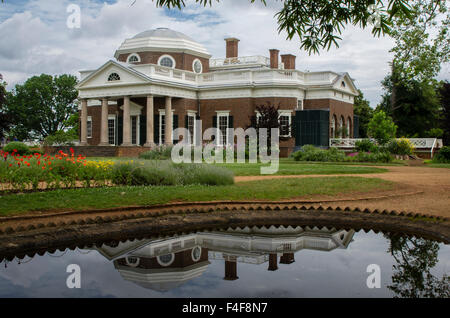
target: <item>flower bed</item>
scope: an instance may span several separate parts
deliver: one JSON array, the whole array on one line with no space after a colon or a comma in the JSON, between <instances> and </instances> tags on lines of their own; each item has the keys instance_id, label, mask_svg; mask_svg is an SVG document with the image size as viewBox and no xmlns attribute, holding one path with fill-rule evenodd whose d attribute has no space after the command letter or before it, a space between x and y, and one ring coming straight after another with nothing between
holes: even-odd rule
<instances>
[{"instance_id":1,"label":"flower bed","mask_svg":"<svg viewBox=\"0 0 450 318\"><path fill-rule=\"evenodd\" d=\"M87 161L86 158L80 155L76 156L72 148L69 155L61 151L57 154L52 156L47 154L36 153L29 155L19 155L15 149L11 152L0 151L0 168L0 184L7 185L6 189L13 190L37 190L40 184L45 183L47 189L68 188L78 186L80 182L85 187L104 185L110 180L110 170L99 168L98 166Z\"/></svg>"},{"instance_id":2,"label":"flower bed","mask_svg":"<svg viewBox=\"0 0 450 318\"><path fill-rule=\"evenodd\" d=\"M18 155L17 151L8 152L0 151L0 177L0 189L4 191L34 191L44 189L51 189L100 186L129 185L143 186L152 185L186 185L191 184L214 185L234 184L234 176L232 172L226 169L202 164L198 165L192 164L177 165L170 162L156 161L142 162L115 162L110 160L100 161L90 161L80 155L76 156L70 147L70 155L61 151L54 156L46 154Z\"/></svg>"}]
</instances>

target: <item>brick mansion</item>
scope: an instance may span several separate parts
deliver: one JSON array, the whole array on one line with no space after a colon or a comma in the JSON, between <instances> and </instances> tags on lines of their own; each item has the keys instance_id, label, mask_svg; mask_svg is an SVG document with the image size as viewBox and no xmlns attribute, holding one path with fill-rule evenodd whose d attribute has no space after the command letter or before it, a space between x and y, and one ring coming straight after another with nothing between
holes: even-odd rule
<instances>
[{"instance_id":1,"label":"brick mansion","mask_svg":"<svg viewBox=\"0 0 450 318\"><path fill-rule=\"evenodd\" d=\"M97 69L81 71L81 81L77 86L80 104L80 146L107 147L117 155L136 154L156 145L173 144L179 138L173 134L173 128L186 127L192 134L191 142L195 141L196 120L201 120L203 129L214 127L224 136L223 143L229 143L225 133L227 128L247 128L259 105L270 104L279 108L280 135L284 137L280 145L281 154L287 155L297 146L304 144L328 145L329 138L346 136L352 138L357 125L353 113L353 102L358 93L350 74L330 71L314 72L304 72L296 69L296 55L282 54L276 49L267 50L268 56L239 56L239 39L226 37L226 58L213 59L205 47L187 35L165 28L146 31L124 41L116 51L114 60L110 60ZM290 129L283 129L283 124Z\"/></svg>"}]
</instances>

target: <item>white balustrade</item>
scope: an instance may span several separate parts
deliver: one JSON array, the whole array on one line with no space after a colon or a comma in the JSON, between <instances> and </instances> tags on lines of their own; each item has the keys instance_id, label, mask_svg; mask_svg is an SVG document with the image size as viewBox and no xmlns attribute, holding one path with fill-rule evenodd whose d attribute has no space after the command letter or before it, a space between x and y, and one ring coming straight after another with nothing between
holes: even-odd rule
<instances>
[{"instance_id":1,"label":"white balustrade","mask_svg":"<svg viewBox=\"0 0 450 318\"><path fill-rule=\"evenodd\" d=\"M407 138L414 146L417 150L424 149L431 149L438 148L442 147L442 140L434 138ZM330 147L343 148L356 148L356 142L364 140L365 139L350 139L334 138L330 138ZM370 139L372 142L376 143L375 139ZM399 140L401 139L396 139Z\"/></svg>"}]
</instances>

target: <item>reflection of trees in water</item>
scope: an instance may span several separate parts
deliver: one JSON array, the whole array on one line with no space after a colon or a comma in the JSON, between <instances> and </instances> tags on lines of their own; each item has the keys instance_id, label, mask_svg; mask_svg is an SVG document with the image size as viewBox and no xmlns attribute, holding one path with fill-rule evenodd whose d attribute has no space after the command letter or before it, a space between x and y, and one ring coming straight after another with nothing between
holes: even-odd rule
<instances>
[{"instance_id":1,"label":"reflection of trees in water","mask_svg":"<svg viewBox=\"0 0 450 318\"><path fill-rule=\"evenodd\" d=\"M430 273L431 269L438 263L438 257L439 247L438 243L420 238L389 235L390 243L389 252L393 257L397 263L393 267L392 285L387 287L394 292L396 297L414 298L421 297L450 297L450 277L445 273L441 280L434 276Z\"/></svg>"}]
</instances>

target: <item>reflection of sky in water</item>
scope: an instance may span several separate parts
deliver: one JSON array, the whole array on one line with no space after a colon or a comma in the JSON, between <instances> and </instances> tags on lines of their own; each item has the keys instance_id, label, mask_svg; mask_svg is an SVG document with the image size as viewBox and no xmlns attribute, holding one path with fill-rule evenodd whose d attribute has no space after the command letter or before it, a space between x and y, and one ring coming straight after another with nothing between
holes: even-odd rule
<instances>
[{"instance_id":1,"label":"reflection of sky in water","mask_svg":"<svg viewBox=\"0 0 450 318\"><path fill-rule=\"evenodd\" d=\"M7 269L0 263L0 297L177 297L389 297L393 294L385 287L391 283L393 259L388 253L389 241L381 234L358 232L354 237L347 249L336 249L328 252L309 250L301 250L295 254L295 262L289 265L278 264L278 270L273 272L267 271L268 263L257 265L238 263L237 268L238 281L224 281L224 260L210 260L211 263L202 275L189 281L178 288L165 292L159 292L143 288L123 279L112 263L95 251L85 254L78 251L68 251L61 257L53 257L47 254L33 258L29 263L17 265L17 260L7 264ZM450 248L440 243L439 262L430 272L439 278L450 271ZM80 264L83 284L81 289L67 289L66 282L68 275L65 268L70 264ZM377 264L381 266L382 289L367 289L366 282L368 275L365 270L369 264ZM56 255L63 254L56 251Z\"/></svg>"}]
</instances>

